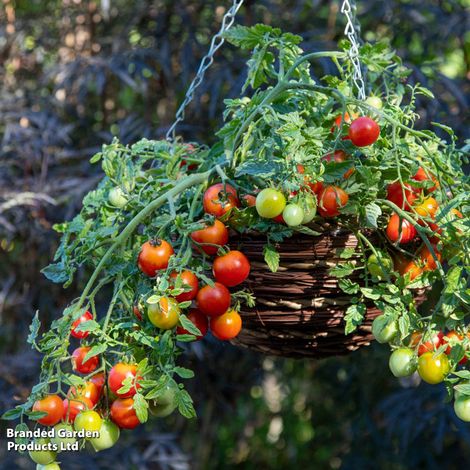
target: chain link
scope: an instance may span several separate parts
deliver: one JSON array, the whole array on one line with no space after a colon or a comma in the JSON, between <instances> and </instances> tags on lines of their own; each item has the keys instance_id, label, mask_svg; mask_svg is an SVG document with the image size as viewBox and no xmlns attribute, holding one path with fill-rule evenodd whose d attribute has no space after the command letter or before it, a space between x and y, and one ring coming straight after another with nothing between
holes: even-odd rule
<instances>
[{"instance_id":1,"label":"chain link","mask_svg":"<svg viewBox=\"0 0 470 470\"><path fill-rule=\"evenodd\" d=\"M185 110L189 103L193 100L195 91L199 87L203 80L207 70L213 63L215 54L225 42L224 33L230 29L234 23L236 14L244 2L244 0L233 0L233 4L224 16L223 18L221 27L218 33L216 33L212 39L209 51L204 57L201 62L197 73L186 93L185 97L176 114L175 121L168 130L166 134L166 140L170 142L174 142L176 138L176 126L185 119Z\"/></svg>"},{"instance_id":2,"label":"chain link","mask_svg":"<svg viewBox=\"0 0 470 470\"><path fill-rule=\"evenodd\" d=\"M355 12L356 8L355 1L344 0L340 11L345 15L347 22L344 33L348 38L351 43L351 47L349 51L349 55L353 68L353 81L358 91L358 98L361 100L365 100L366 96L365 89L365 84L362 72L361 65L359 58L359 27L357 23L355 25Z\"/></svg>"}]
</instances>

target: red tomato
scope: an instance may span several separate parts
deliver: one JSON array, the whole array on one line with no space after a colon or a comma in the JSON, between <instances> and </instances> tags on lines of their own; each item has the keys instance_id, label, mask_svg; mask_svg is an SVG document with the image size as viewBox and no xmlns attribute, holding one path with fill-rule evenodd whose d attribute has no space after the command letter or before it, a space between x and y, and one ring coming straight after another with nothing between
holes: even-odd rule
<instances>
[{"instance_id":1,"label":"red tomato","mask_svg":"<svg viewBox=\"0 0 470 470\"><path fill-rule=\"evenodd\" d=\"M212 255L217 253L219 247L224 245L228 243L229 238L229 234L227 229L223 223L218 220L215 220L213 225L207 227L203 229L192 232L191 235L192 240L199 244L201 244L200 248L208 255Z\"/></svg>"},{"instance_id":2,"label":"red tomato","mask_svg":"<svg viewBox=\"0 0 470 470\"><path fill-rule=\"evenodd\" d=\"M387 186L387 199L395 204L400 208L406 210L410 210L411 206L418 196L415 188L408 185L402 187L400 182L399 181L392 183Z\"/></svg>"},{"instance_id":3,"label":"red tomato","mask_svg":"<svg viewBox=\"0 0 470 470\"><path fill-rule=\"evenodd\" d=\"M94 371L98 367L99 363L99 356L94 356L83 363L83 360L86 355L90 350L90 347L79 347L73 351L72 356L72 365L74 370L80 373L84 374L88 374Z\"/></svg>"},{"instance_id":4,"label":"red tomato","mask_svg":"<svg viewBox=\"0 0 470 470\"><path fill-rule=\"evenodd\" d=\"M54 394L53 395L49 395L40 400L38 400L33 404L32 411L39 411L47 413L47 415L37 420L41 424L48 426L53 426L61 420L63 412L63 406L62 399L58 395Z\"/></svg>"},{"instance_id":5,"label":"red tomato","mask_svg":"<svg viewBox=\"0 0 470 470\"><path fill-rule=\"evenodd\" d=\"M112 404L110 410L110 415L113 422L123 429L133 429L138 426L140 422L133 407L135 401L131 398L117 398Z\"/></svg>"},{"instance_id":6,"label":"red tomato","mask_svg":"<svg viewBox=\"0 0 470 470\"><path fill-rule=\"evenodd\" d=\"M285 223L285 221L283 217L283 214L282 213L277 216L271 219L274 221L278 223L286 224Z\"/></svg>"},{"instance_id":7,"label":"red tomato","mask_svg":"<svg viewBox=\"0 0 470 470\"><path fill-rule=\"evenodd\" d=\"M437 264L431 252L427 246L425 246L420 250L418 255L423 264L423 271L433 271L437 269ZM441 255L436 246L433 244L434 251L436 256L439 261L441 261Z\"/></svg>"},{"instance_id":8,"label":"red tomato","mask_svg":"<svg viewBox=\"0 0 470 470\"><path fill-rule=\"evenodd\" d=\"M248 194L242 197L243 200L247 207L254 207L256 204L256 196Z\"/></svg>"},{"instance_id":9,"label":"red tomato","mask_svg":"<svg viewBox=\"0 0 470 470\"><path fill-rule=\"evenodd\" d=\"M187 316L190 321L198 328L202 335L196 337L198 341L203 338L206 334L208 330L208 320L207 316L202 313L199 309L194 308L189 311ZM180 335L187 334L191 334L181 326L177 327L177 328L177 334Z\"/></svg>"},{"instance_id":10,"label":"red tomato","mask_svg":"<svg viewBox=\"0 0 470 470\"><path fill-rule=\"evenodd\" d=\"M354 120L350 125L348 134L350 139L353 144L359 147L369 146L375 142L378 138L380 134L380 128L378 124L371 118L366 116L362 116Z\"/></svg>"},{"instance_id":11,"label":"red tomato","mask_svg":"<svg viewBox=\"0 0 470 470\"><path fill-rule=\"evenodd\" d=\"M80 399L80 397L84 397L90 400L94 406L97 404L100 398L102 387L101 388L95 383L91 380L86 382L85 386L79 386L78 388L74 386L70 387L70 388L67 394L67 398L73 398Z\"/></svg>"},{"instance_id":12,"label":"red tomato","mask_svg":"<svg viewBox=\"0 0 470 470\"><path fill-rule=\"evenodd\" d=\"M206 213L214 215L216 217L221 217L230 210L235 207L239 207L240 205L235 188L228 184L219 183L209 187L204 194L203 199L203 206Z\"/></svg>"},{"instance_id":13,"label":"red tomato","mask_svg":"<svg viewBox=\"0 0 470 470\"><path fill-rule=\"evenodd\" d=\"M348 201L349 197L347 193L339 187L333 186L327 186L321 193L319 197L319 202L318 209L321 216L326 217L332 217L336 216L340 214L340 210L345 206Z\"/></svg>"},{"instance_id":14,"label":"red tomato","mask_svg":"<svg viewBox=\"0 0 470 470\"><path fill-rule=\"evenodd\" d=\"M425 353L428 352L433 352L439 348L444 342L443 337L444 339L444 335L443 332L439 332L435 334L428 340L418 345L418 355L420 356Z\"/></svg>"},{"instance_id":15,"label":"red tomato","mask_svg":"<svg viewBox=\"0 0 470 470\"><path fill-rule=\"evenodd\" d=\"M433 197L429 197L415 207L416 213L422 217L426 218L430 218L434 219L437 213L439 205L437 201Z\"/></svg>"},{"instance_id":16,"label":"red tomato","mask_svg":"<svg viewBox=\"0 0 470 470\"><path fill-rule=\"evenodd\" d=\"M443 341L449 343L449 344L445 352L448 356L450 354L452 349L453 345L460 343L463 339L463 335L460 334L455 331L450 331L444 336ZM465 355L459 362L459 364L463 364L467 362L467 358Z\"/></svg>"},{"instance_id":17,"label":"red tomato","mask_svg":"<svg viewBox=\"0 0 470 470\"><path fill-rule=\"evenodd\" d=\"M196 297L199 287L198 279L194 273L187 270L185 270L180 273L173 271L169 277L174 281L173 283L175 284L177 278L180 278L182 283L181 287L186 289L190 286L191 290L184 292L175 297L178 302L183 302L192 300Z\"/></svg>"},{"instance_id":18,"label":"red tomato","mask_svg":"<svg viewBox=\"0 0 470 470\"><path fill-rule=\"evenodd\" d=\"M85 397L81 396L74 399L63 399L63 410L62 419L67 422L72 423L74 422L77 415L83 411L91 410L94 406L91 400Z\"/></svg>"},{"instance_id":19,"label":"red tomato","mask_svg":"<svg viewBox=\"0 0 470 470\"><path fill-rule=\"evenodd\" d=\"M322 158L328 162L332 162L333 161L337 163L341 163L346 161L349 157L347 153L342 150L337 150L333 153L329 153ZM354 168L349 168L344 174L342 178L347 179L353 174L355 170Z\"/></svg>"},{"instance_id":20,"label":"red tomato","mask_svg":"<svg viewBox=\"0 0 470 470\"><path fill-rule=\"evenodd\" d=\"M436 190L439 186L440 185L438 180L431 174L427 174L425 170L421 167L420 167L415 175L414 175L412 179L416 181L431 181L431 180L436 184L428 190L428 192L432 192Z\"/></svg>"},{"instance_id":21,"label":"red tomato","mask_svg":"<svg viewBox=\"0 0 470 470\"><path fill-rule=\"evenodd\" d=\"M101 372L94 375L90 378L90 382L92 382L96 386L98 390L100 395L101 395L105 382L105 376L104 372Z\"/></svg>"},{"instance_id":22,"label":"red tomato","mask_svg":"<svg viewBox=\"0 0 470 470\"><path fill-rule=\"evenodd\" d=\"M417 230L412 223L405 219L400 219L397 213L393 213L389 220L386 232L388 239L393 243L400 243L405 244L413 241L417 234Z\"/></svg>"},{"instance_id":23,"label":"red tomato","mask_svg":"<svg viewBox=\"0 0 470 470\"><path fill-rule=\"evenodd\" d=\"M230 340L236 337L239 333L242 327L242 320L238 312L234 310L229 310L222 315L216 317L211 319L210 324L211 331L214 336L220 340Z\"/></svg>"},{"instance_id":24,"label":"red tomato","mask_svg":"<svg viewBox=\"0 0 470 470\"><path fill-rule=\"evenodd\" d=\"M138 258L138 267L143 273L150 277L154 277L158 270L166 269L168 267L169 259L174 253L173 247L167 241L161 240L151 240L144 243L141 248Z\"/></svg>"},{"instance_id":25,"label":"red tomato","mask_svg":"<svg viewBox=\"0 0 470 470\"><path fill-rule=\"evenodd\" d=\"M323 182L316 182L314 183L311 182L307 183L309 187L312 191L313 192L318 195L319 194L322 192L323 188Z\"/></svg>"},{"instance_id":26,"label":"red tomato","mask_svg":"<svg viewBox=\"0 0 470 470\"><path fill-rule=\"evenodd\" d=\"M87 311L75 321L73 322L71 331L71 335L76 338L81 339L88 337L89 333L90 332L84 331L76 331L75 328L80 324L93 319L93 315L88 311Z\"/></svg>"},{"instance_id":27,"label":"red tomato","mask_svg":"<svg viewBox=\"0 0 470 470\"><path fill-rule=\"evenodd\" d=\"M121 398L128 398L132 397L136 394L137 390L141 388L140 384L138 382L141 377L136 378L137 370L137 364L132 364L118 363L113 366L109 373L108 378L108 385L110 390L116 395ZM134 387L133 385L128 392L122 393L118 393L118 390L122 387L124 380L129 377L131 377L134 383Z\"/></svg>"},{"instance_id":28,"label":"red tomato","mask_svg":"<svg viewBox=\"0 0 470 470\"><path fill-rule=\"evenodd\" d=\"M244 254L236 250L232 250L226 254L215 259L213 265L213 273L216 281L228 287L236 286L246 280L250 272L250 262Z\"/></svg>"},{"instance_id":29,"label":"red tomato","mask_svg":"<svg viewBox=\"0 0 470 470\"><path fill-rule=\"evenodd\" d=\"M412 281L420 275L424 271L421 267L417 265L415 261L409 259L401 255L397 255L395 258L394 269L399 272L399 274L403 276L408 273L409 275L410 281Z\"/></svg>"},{"instance_id":30,"label":"red tomato","mask_svg":"<svg viewBox=\"0 0 470 470\"><path fill-rule=\"evenodd\" d=\"M199 308L205 315L213 317L221 315L227 311L230 306L231 299L229 290L221 283L215 282L213 287L207 285L198 291L197 302Z\"/></svg>"},{"instance_id":31,"label":"red tomato","mask_svg":"<svg viewBox=\"0 0 470 470\"><path fill-rule=\"evenodd\" d=\"M134 304L133 307L133 312L136 318L140 321L143 319L142 314L138 305L136 304Z\"/></svg>"},{"instance_id":32,"label":"red tomato","mask_svg":"<svg viewBox=\"0 0 470 470\"><path fill-rule=\"evenodd\" d=\"M336 127L338 130L341 126L343 122L348 124L351 123L351 120L356 118L358 117L358 113L352 113L352 119L351 118L350 114L346 111L344 114L344 122L343 119L343 115L342 113L338 115L337 116L334 121L334 124L329 131L334 132Z\"/></svg>"}]
</instances>

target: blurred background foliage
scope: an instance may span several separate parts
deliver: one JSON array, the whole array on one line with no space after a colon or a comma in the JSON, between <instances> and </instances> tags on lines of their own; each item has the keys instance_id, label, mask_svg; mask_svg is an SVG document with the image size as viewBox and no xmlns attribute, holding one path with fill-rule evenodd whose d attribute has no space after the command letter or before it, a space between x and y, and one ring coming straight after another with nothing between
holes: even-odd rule
<instances>
[{"instance_id":1,"label":"blurred background foliage","mask_svg":"<svg viewBox=\"0 0 470 470\"><path fill-rule=\"evenodd\" d=\"M79 210L81 198L100 178L100 168L89 165L89 157L114 136L129 144L143 137L162 138L230 1L174 0L3 0L0 9L0 355L0 407L2 411L27 395L36 377L39 358L26 348L25 340L32 315L38 308L46 325L79 292L83 278L66 291L48 283L38 271L50 261L58 241L51 224L69 218ZM65 468L166 469L296 468L319 469L463 469L470 461L470 427L457 420L451 407L444 403L444 390L410 381L397 382L387 370L387 348L374 346L344 358L310 361L267 358L209 340L189 348L186 358L198 370L191 386L200 418L189 423L177 415L124 434L119 446L101 454L60 455ZM410 82L418 81L433 90L436 100L419 100L420 125L427 128L434 120L453 127L462 143L469 135L468 107L470 92L470 0L370 0L357 2L364 40L389 42L413 71ZM263 22L303 35L305 50L334 49L344 27L339 0L247 0L238 17L238 23L248 25ZM237 96L244 78L245 53L223 46L179 129L186 139L211 143L220 124L224 98ZM6 452L2 425L0 469L33 468L27 458ZM329 62L321 62L313 72L318 76L331 71Z\"/></svg>"}]
</instances>

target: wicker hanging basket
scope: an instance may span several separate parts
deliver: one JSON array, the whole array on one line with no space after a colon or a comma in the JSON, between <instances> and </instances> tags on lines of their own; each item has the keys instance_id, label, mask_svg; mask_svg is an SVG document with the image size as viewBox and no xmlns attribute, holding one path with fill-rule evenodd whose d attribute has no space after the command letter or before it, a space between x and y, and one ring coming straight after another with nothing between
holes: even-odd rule
<instances>
[{"instance_id":1,"label":"wicker hanging basket","mask_svg":"<svg viewBox=\"0 0 470 470\"><path fill-rule=\"evenodd\" d=\"M256 308L242 308L243 328L234 343L263 353L288 357L312 357L319 358L346 354L361 347L369 345L372 339L371 326L373 319L382 313L372 305L368 306L364 321L353 334L345 335L344 314L351 301L350 297L341 290L338 284L338 279L329 275L329 269L345 259L339 258L339 252L345 248L356 248L355 259L359 257L358 240L351 232L334 226L313 227L313 229L323 234L316 237L309 235L298 234L276 245L280 255L280 266L278 271L274 273L270 271L264 260L263 247L266 242L266 235L250 234L239 235L238 245L249 258L252 268L246 287L256 296ZM362 283L359 274L353 274L349 279Z\"/></svg>"}]
</instances>

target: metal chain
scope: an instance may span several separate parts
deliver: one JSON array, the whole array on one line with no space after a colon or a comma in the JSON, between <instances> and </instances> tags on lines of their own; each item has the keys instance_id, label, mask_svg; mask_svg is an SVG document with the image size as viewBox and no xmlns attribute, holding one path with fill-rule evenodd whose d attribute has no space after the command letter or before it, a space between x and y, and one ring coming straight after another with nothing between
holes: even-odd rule
<instances>
[{"instance_id":1,"label":"metal chain","mask_svg":"<svg viewBox=\"0 0 470 470\"><path fill-rule=\"evenodd\" d=\"M362 72L361 65L359 58L359 28L357 24L355 24L355 14L356 6L354 1L344 0L340 11L345 15L347 22L344 33L348 38L351 43L349 54L350 59L353 66L353 81L358 91L358 98L361 100L365 100L366 96L365 89L365 84Z\"/></svg>"},{"instance_id":2,"label":"metal chain","mask_svg":"<svg viewBox=\"0 0 470 470\"><path fill-rule=\"evenodd\" d=\"M229 30L234 23L236 14L244 2L244 0L233 0L233 4L224 16L220 30L216 33L212 39L209 51L204 57L201 62L197 73L186 93L185 97L176 114L175 121L168 130L166 134L166 140L170 142L174 142L176 138L176 126L185 119L185 110L189 103L193 100L195 91L203 81L206 70L214 63L214 56L220 47L224 44L225 40L223 36L225 32Z\"/></svg>"}]
</instances>

